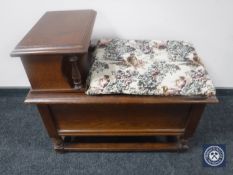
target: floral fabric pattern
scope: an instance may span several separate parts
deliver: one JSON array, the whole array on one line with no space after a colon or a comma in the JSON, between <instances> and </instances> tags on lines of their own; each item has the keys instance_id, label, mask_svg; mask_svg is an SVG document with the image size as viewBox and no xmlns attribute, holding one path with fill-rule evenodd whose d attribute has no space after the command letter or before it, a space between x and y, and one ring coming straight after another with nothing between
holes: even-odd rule
<instances>
[{"instance_id":1,"label":"floral fabric pattern","mask_svg":"<svg viewBox=\"0 0 233 175\"><path fill-rule=\"evenodd\" d=\"M103 39L98 41L93 56L95 60L90 71L88 79L88 89L86 92L87 95L110 94L122 94L145 95L157 95L164 96L175 95L190 96L201 95L208 96L215 95L215 88L205 68L201 62L193 46L189 43L181 41L134 40L109 39Z\"/></svg>"}]
</instances>

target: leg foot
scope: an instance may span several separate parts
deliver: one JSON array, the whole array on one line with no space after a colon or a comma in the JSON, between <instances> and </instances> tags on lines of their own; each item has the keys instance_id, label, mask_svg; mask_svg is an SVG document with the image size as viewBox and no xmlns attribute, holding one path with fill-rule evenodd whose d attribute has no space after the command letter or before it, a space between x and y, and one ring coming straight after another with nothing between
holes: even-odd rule
<instances>
[{"instance_id":1,"label":"leg foot","mask_svg":"<svg viewBox=\"0 0 233 175\"><path fill-rule=\"evenodd\" d=\"M52 141L54 146L54 150L59 153L63 153L64 151L64 143L62 139L60 138L52 138Z\"/></svg>"},{"instance_id":2,"label":"leg foot","mask_svg":"<svg viewBox=\"0 0 233 175\"><path fill-rule=\"evenodd\" d=\"M185 151L189 149L188 142L188 140L181 137L179 137L178 140L179 147L178 145L180 151Z\"/></svg>"}]
</instances>

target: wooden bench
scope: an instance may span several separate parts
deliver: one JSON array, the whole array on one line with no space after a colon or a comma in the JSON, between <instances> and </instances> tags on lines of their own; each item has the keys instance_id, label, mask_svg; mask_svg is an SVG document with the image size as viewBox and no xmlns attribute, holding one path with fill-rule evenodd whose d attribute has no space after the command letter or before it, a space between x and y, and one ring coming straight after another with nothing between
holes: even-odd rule
<instances>
[{"instance_id":1,"label":"wooden bench","mask_svg":"<svg viewBox=\"0 0 233 175\"><path fill-rule=\"evenodd\" d=\"M188 148L187 141L193 135L206 105L219 102L215 96L208 97L198 96L189 97L181 96L141 96L119 95L111 95L89 96L85 94L86 86L86 79L92 62L90 42L93 25L95 20L96 12L92 10L79 10L75 11L69 11L47 12L24 38L16 47L10 55L14 57L20 56L31 85L31 89L25 101L26 103L33 104L37 106L44 124L54 144L54 149L58 151L144 151L167 150L184 150Z\"/></svg>"}]
</instances>

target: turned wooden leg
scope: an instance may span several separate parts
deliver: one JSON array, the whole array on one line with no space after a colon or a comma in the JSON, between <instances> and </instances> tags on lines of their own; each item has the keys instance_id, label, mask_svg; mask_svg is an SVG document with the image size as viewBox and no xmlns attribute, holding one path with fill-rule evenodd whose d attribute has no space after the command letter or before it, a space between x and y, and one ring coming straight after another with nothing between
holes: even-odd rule
<instances>
[{"instance_id":1,"label":"turned wooden leg","mask_svg":"<svg viewBox=\"0 0 233 175\"><path fill-rule=\"evenodd\" d=\"M59 153L63 153L64 151L64 141L60 138L51 138L54 146L54 150Z\"/></svg>"},{"instance_id":2,"label":"turned wooden leg","mask_svg":"<svg viewBox=\"0 0 233 175\"><path fill-rule=\"evenodd\" d=\"M185 151L189 149L188 142L189 141L182 136L178 136L177 138L178 146L178 151Z\"/></svg>"},{"instance_id":3,"label":"turned wooden leg","mask_svg":"<svg viewBox=\"0 0 233 175\"><path fill-rule=\"evenodd\" d=\"M180 151L184 151L188 149L189 149L188 143L188 139L193 136L194 133L197 127L203 112L205 107L205 104L193 104L190 110L187 123L186 123L184 135L177 137L178 143L179 152Z\"/></svg>"},{"instance_id":4,"label":"turned wooden leg","mask_svg":"<svg viewBox=\"0 0 233 175\"><path fill-rule=\"evenodd\" d=\"M78 57L76 56L72 56L70 57L69 58L70 63L71 61L72 67L72 78L75 90L76 89L81 89L82 87L82 83L81 76L78 66Z\"/></svg>"},{"instance_id":5,"label":"turned wooden leg","mask_svg":"<svg viewBox=\"0 0 233 175\"><path fill-rule=\"evenodd\" d=\"M51 138L54 145L54 149L59 152L63 152L64 147L63 146L63 140L58 134L56 129L55 124L52 113L51 112L48 105L37 105L37 107L41 115L41 117L50 137Z\"/></svg>"},{"instance_id":6,"label":"turned wooden leg","mask_svg":"<svg viewBox=\"0 0 233 175\"><path fill-rule=\"evenodd\" d=\"M205 104L193 104L190 111L188 118L188 120L186 124L185 131L183 138L187 140L188 138L192 137L197 127L203 112L205 108Z\"/></svg>"}]
</instances>

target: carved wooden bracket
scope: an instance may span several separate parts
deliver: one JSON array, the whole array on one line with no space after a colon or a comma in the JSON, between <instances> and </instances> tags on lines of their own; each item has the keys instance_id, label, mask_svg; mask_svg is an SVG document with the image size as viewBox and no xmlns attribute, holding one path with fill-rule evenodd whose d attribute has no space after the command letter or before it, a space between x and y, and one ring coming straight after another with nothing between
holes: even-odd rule
<instances>
[{"instance_id":1,"label":"carved wooden bracket","mask_svg":"<svg viewBox=\"0 0 233 175\"><path fill-rule=\"evenodd\" d=\"M78 67L78 59L80 59L76 56L72 56L70 57L69 58L70 63L71 61L72 67L72 78L75 90L76 89L81 89L82 87L81 75Z\"/></svg>"}]
</instances>

